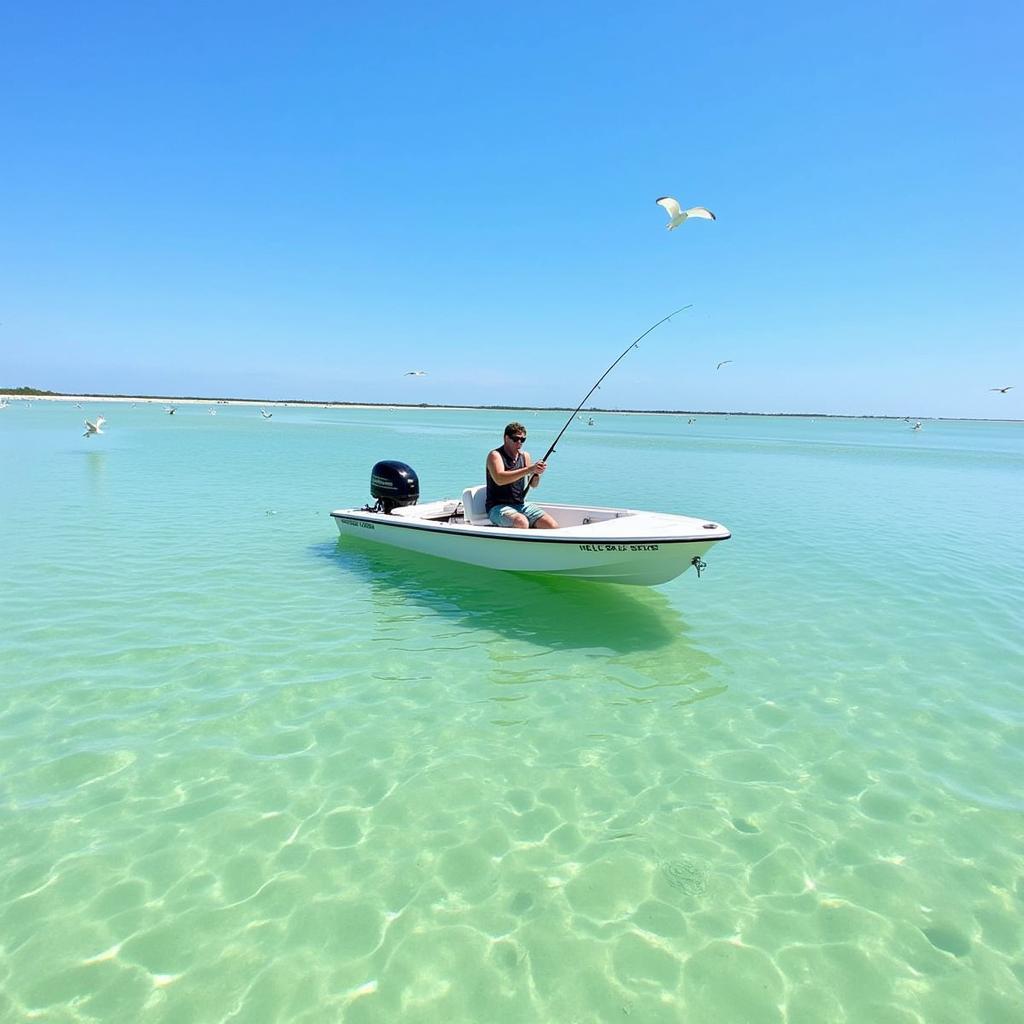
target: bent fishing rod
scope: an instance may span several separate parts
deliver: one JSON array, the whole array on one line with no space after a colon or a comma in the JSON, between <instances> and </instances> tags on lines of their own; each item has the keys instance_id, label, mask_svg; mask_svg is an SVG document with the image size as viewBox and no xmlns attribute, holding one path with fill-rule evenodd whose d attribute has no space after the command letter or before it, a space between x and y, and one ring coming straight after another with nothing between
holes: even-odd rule
<instances>
[{"instance_id":1,"label":"bent fishing rod","mask_svg":"<svg viewBox=\"0 0 1024 1024\"><path fill-rule=\"evenodd\" d=\"M554 453L559 441L592 394L597 390L608 375L622 359L648 335L680 312L692 307L692 302L674 311L650 327L631 343L605 371L594 384L563 426L543 457L542 461L546 462L550 455ZM523 500L530 488L531 474L523 491Z\"/></svg>"}]
</instances>

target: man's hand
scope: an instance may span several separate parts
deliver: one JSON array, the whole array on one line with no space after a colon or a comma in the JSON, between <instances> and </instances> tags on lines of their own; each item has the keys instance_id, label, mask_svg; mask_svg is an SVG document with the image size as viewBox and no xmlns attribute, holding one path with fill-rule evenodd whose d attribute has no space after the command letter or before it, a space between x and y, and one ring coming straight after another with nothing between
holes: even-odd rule
<instances>
[{"instance_id":1,"label":"man's hand","mask_svg":"<svg viewBox=\"0 0 1024 1024\"><path fill-rule=\"evenodd\" d=\"M529 468L529 474L530 476L534 475L541 476L545 471L547 467L545 461L541 460L531 464Z\"/></svg>"}]
</instances>

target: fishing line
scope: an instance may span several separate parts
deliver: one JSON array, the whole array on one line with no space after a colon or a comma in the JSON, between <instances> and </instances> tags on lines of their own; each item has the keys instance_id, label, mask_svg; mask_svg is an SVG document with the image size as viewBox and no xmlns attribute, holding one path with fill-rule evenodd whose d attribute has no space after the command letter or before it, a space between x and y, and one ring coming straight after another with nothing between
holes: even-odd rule
<instances>
[{"instance_id":1,"label":"fishing line","mask_svg":"<svg viewBox=\"0 0 1024 1024\"><path fill-rule=\"evenodd\" d=\"M637 347L646 336L680 312L692 307L692 303L679 308L660 320L645 331L626 348L598 379L570 416L541 460L546 462L550 455L555 452L556 446L568 428L590 397L598 388L611 371L628 353L632 349ZM532 479L532 474L523 491L523 500L530 488Z\"/></svg>"}]
</instances>

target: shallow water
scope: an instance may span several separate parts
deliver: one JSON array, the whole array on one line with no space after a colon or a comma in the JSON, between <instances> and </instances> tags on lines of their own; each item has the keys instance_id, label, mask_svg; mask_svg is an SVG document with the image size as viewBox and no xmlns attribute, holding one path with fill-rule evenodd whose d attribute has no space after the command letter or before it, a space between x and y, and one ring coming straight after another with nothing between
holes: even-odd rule
<instances>
[{"instance_id":1,"label":"shallow water","mask_svg":"<svg viewBox=\"0 0 1024 1024\"><path fill-rule=\"evenodd\" d=\"M0 643L0 1020L209 1022L470 1021L1018 1022L1024 1015L1024 539L1024 424L928 421L918 433L899 421L596 415L563 438L537 499L636 506L713 517L735 535L707 554L708 572L648 590L490 573L338 538L329 510L365 501L372 462L397 457L418 469L424 497L456 496L477 480L509 414L482 411L277 409L265 422L253 408L181 406L172 418L158 405L32 403L0 410L2 624ZM562 423L555 413L523 414L538 457ZM101 438L81 438L81 418L103 410L109 421Z\"/></svg>"}]
</instances>

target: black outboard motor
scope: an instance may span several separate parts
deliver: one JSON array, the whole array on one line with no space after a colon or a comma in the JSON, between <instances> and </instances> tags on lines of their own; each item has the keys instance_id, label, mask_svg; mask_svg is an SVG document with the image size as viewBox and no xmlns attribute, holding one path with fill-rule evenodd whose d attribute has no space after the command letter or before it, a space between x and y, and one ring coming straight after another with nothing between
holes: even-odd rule
<instances>
[{"instance_id":1,"label":"black outboard motor","mask_svg":"<svg viewBox=\"0 0 1024 1024\"><path fill-rule=\"evenodd\" d=\"M378 509L390 515L394 508L417 504L419 496L419 482L415 471L408 465L399 461L388 460L376 463L371 470L371 495L378 500Z\"/></svg>"}]
</instances>

